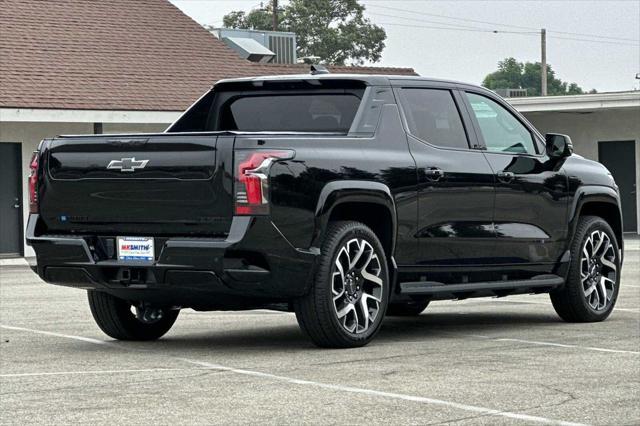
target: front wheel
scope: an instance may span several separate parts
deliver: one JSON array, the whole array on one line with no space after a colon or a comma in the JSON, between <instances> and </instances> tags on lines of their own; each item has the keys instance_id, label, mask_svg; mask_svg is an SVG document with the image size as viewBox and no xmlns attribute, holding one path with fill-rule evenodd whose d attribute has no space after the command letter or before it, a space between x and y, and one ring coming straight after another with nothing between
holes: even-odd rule
<instances>
[{"instance_id":1,"label":"front wheel","mask_svg":"<svg viewBox=\"0 0 640 426\"><path fill-rule=\"evenodd\" d=\"M332 222L327 230L312 287L307 295L295 301L294 305L296 316L301 328L315 344L321 347L346 348L363 346L370 342L379 329L387 307L389 287L389 278L387 262L384 250L376 234L362 223L350 221Z\"/></svg>"},{"instance_id":2,"label":"front wheel","mask_svg":"<svg viewBox=\"0 0 640 426\"><path fill-rule=\"evenodd\" d=\"M571 247L571 261L567 281L563 287L550 293L551 300L555 310L562 319L569 322L593 322L605 320L612 311L615 305L619 289L621 259L615 234L607 222L599 217L591 216L580 217Z\"/></svg>"},{"instance_id":3,"label":"front wheel","mask_svg":"<svg viewBox=\"0 0 640 426\"><path fill-rule=\"evenodd\" d=\"M122 340L143 341L156 340L168 332L175 322L179 313L178 309L153 308L139 304L134 304L106 293L97 291L88 290L88 298L90 307L94 320L103 332L114 339Z\"/></svg>"}]
</instances>

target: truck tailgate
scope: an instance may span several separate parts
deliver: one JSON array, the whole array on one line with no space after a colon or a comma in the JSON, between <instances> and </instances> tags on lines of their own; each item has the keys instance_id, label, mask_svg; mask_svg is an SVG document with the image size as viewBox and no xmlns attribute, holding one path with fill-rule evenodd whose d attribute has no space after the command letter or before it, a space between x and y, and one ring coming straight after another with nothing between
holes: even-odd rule
<instances>
[{"instance_id":1,"label":"truck tailgate","mask_svg":"<svg viewBox=\"0 0 640 426\"><path fill-rule=\"evenodd\" d=\"M233 203L230 195L231 179L224 169L224 154L220 154L217 147L218 135L170 134L132 135L61 137L51 140L44 159L44 172L43 186L39 192L41 216L49 231L76 232L117 232L129 235L160 234L199 234L220 235L227 231L231 223ZM232 151L233 138L223 138L227 144L229 159Z\"/></svg>"}]
</instances>

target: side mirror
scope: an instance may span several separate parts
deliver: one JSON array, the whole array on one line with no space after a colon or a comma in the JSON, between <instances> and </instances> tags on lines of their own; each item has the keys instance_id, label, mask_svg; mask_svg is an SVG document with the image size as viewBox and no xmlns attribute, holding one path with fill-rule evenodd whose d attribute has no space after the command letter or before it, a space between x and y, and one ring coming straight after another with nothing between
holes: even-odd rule
<instances>
[{"instance_id":1,"label":"side mirror","mask_svg":"<svg viewBox=\"0 0 640 426\"><path fill-rule=\"evenodd\" d=\"M548 156L552 159L557 159L564 158L570 156L573 152L573 147L572 142L569 136L560 134L549 133L545 135L546 145L546 152Z\"/></svg>"}]
</instances>

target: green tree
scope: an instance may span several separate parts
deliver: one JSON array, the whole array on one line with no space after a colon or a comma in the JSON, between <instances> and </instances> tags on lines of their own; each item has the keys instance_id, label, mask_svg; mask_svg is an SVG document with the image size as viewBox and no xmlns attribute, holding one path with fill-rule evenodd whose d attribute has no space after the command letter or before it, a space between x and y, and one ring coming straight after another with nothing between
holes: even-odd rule
<instances>
[{"instance_id":1,"label":"green tree","mask_svg":"<svg viewBox=\"0 0 640 426\"><path fill-rule=\"evenodd\" d=\"M498 70L487 75L483 81L482 85L492 90L499 89L516 88L527 89L527 96L540 96L541 92L541 63L519 62L514 58L510 57L498 63ZM572 95L585 93L583 89L575 83L564 82L555 76L555 72L550 65L547 65L547 91L548 95ZM589 93L596 93L596 89L592 89Z\"/></svg>"},{"instance_id":2,"label":"green tree","mask_svg":"<svg viewBox=\"0 0 640 426\"><path fill-rule=\"evenodd\" d=\"M356 0L292 0L279 10L278 30L296 32L299 57L316 56L324 63L340 65L347 63L362 64L366 61L376 62L380 60L385 44L386 34L383 28L372 23L364 15L365 7ZM270 2L265 8L251 10L248 14L242 11L234 11L224 16L223 23L225 27L264 30L272 30L272 7Z\"/></svg>"},{"instance_id":3,"label":"green tree","mask_svg":"<svg viewBox=\"0 0 640 426\"><path fill-rule=\"evenodd\" d=\"M253 29L262 30L272 30L272 12L273 8L271 2L267 6L259 9L254 9L247 13L243 11L233 11L223 17L223 27L228 28ZM282 8L278 8L278 30L283 31L287 31L282 23L283 17L283 12Z\"/></svg>"}]
</instances>

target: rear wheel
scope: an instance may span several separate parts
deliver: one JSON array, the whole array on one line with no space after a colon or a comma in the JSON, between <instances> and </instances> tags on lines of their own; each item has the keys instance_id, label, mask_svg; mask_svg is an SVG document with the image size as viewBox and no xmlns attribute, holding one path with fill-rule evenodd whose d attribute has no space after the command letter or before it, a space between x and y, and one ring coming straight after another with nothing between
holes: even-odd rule
<instances>
[{"instance_id":1,"label":"rear wheel","mask_svg":"<svg viewBox=\"0 0 640 426\"><path fill-rule=\"evenodd\" d=\"M156 340L168 332L178 317L179 310L146 306L142 304L133 304L127 301L103 292L88 290L88 298L90 307L94 320L103 332L114 339L140 341Z\"/></svg>"},{"instance_id":2,"label":"rear wheel","mask_svg":"<svg viewBox=\"0 0 640 426\"><path fill-rule=\"evenodd\" d=\"M362 346L371 341L379 329L387 307L389 284L387 261L382 245L373 231L362 223L349 221L332 222L327 229L312 288L307 295L295 301L294 306L297 318L302 330L307 334L316 345L323 347L345 348Z\"/></svg>"},{"instance_id":3,"label":"rear wheel","mask_svg":"<svg viewBox=\"0 0 640 426\"><path fill-rule=\"evenodd\" d=\"M417 301L398 303L393 303L389 304L386 315L389 316L418 316L426 309L429 304L428 300L424 301Z\"/></svg>"},{"instance_id":4,"label":"rear wheel","mask_svg":"<svg viewBox=\"0 0 640 426\"><path fill-rule=\"evenodd\" d=\"M573 322L591 322L602 321L608 317L614 308L619 290L620 271L620 258L617 241L613 231L606 221L599 217L590 216L580 218L571 248L571 262L567 281L563 287L550 293L552 303L559 316L566 321Z\"/></svg>"}]
</instances>

